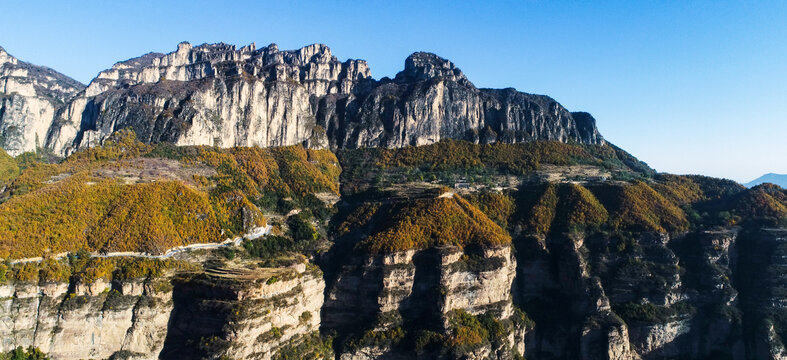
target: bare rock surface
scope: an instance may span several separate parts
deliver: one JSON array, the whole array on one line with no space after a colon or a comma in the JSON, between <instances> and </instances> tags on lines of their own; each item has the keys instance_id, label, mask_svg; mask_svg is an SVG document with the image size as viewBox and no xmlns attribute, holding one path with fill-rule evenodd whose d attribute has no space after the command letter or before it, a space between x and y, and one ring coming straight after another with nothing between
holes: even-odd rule
<instances>
[{"instance_id":1,"label":"bare rock surface","mask_svg":"<svg viewBox=\"0 0 787 360\"><path fill-rule=\"evenodd\" d=\"M65 156L81 147L100 145L112 132L125 128L132 128L141 140L152 143L167 141L178 145L253 146L275 146L303 144L316 148L398 147L429 144L445 139L463 139L477 142L549 140L595 144L604 143L592 117L585 113L572 113L547 96L527 94L511 89L477 89L453 63L434 54L418 52L406 58L404 70L393 79L374 80L364 60L338 60L324 44L313 44L297 50L279 50L275 44L257 49L254 44L239 48L223 43L194 46L182 42L175 51L167 54L151 53L118 63L103 71L86 87L51 70L20 62L3 51L0 56L3 102L0 123L4 136L2 146L13 155L43 147Z\"/></svg>"}]
</instances>

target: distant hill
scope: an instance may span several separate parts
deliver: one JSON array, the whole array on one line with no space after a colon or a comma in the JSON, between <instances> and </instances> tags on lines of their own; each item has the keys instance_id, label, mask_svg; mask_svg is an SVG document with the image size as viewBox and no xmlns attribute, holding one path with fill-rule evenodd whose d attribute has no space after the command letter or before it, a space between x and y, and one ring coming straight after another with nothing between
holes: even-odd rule
<instances>
[{"instance_id":1,"label":"distant hill","mask_svg":"<svg viewBox=\"0 0 787 360\"><path fill-rule=\"evenodd\" d=\"M743 184L748 188L764 183L772 183L780 186L783 188L787 188L787 174L782 174L768 173L750 182Z\"/></svg>"}]
</instances>

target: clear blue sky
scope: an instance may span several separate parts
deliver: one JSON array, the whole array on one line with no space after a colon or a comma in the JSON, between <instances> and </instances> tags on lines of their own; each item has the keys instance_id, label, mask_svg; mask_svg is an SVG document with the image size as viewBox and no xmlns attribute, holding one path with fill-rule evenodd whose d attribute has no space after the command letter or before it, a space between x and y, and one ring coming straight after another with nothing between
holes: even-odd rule
<instances>
[{"instance_id":1,"label":"clear blue sky","mask_svg":"<svg viewBox=\"0 0 787 360\"><path fill-rule=\"evenodd\" d=\"M375 77L392 76L402 68L405 57L415 51L432 51L455 62L478 87L514 87L522 91L550 95L572 111L582 110L593 113L604 136L660 171L676 173L696 173L747 181L767 172L787 173L787 1L509 1L446 2L414 1L181 1L34 1L4 0L0 45L20 59L53 68L86 83L99 71L119 61L152 51L173 52L178 42L223 42L241 45L256 42L259 47L275 42L284 50L318 42L328 44L339 59L360 58L367 60Z\"/></svg>"}]
</instances>

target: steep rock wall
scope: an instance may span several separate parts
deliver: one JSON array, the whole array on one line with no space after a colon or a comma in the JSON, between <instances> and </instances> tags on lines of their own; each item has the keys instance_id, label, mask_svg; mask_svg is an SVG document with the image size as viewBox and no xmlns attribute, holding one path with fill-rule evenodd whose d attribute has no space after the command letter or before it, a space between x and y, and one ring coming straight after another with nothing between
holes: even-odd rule
<instances>
[{"instance_id":1,"label":"steep rock wall","mask_svg":"<svg viewBox=\"0 0 787 360\"><path fill-rule=\"evenodd\" d=\"M477 142L551 140L598 144L604 143L592 117L585 113L572 113L547 96L526 94L512 89L477 89L454 64L433 54L416 52L406 59L404 70L393 79L373 80L364 60L338 61L326 45L316 44L296 50L282 51L274 44L259 49L253 44L239 48L225 44L206 44L198 46L181 43L176 51L166 54L151 53L119 63L101 73L86 87L66 78L45 82L22 70L5 71L1 118L7 134L3 147L14 155L45 146L61 156L80 148L99 144L113 132L123 128L133 128L145 142L169 141L180 145L253 146L272 146L304 144L314 147L351 148L376 146L393 147L430 144L445 139L463 139ZM56 101L42 98L42 88ZM17 59L6 56L9 65ZM34 91L28 84L39 84Z\"/></svg>"},{"instance_id":2,"label":"steep rock wall","mask_svg":"<svg viewBox=\"0 0 787 360\"><path fill-rule=\"evenodd\" d=\"M75 286L63 283L5 285L0 288L2 299L0 330L0 349L5 352L18 346L36 346L54 359L95 358L107 358L117 353L126 353L140 359L156 359L163 345L172 306L170 291L156 290L153 284L140 282L127 282L113 290L108 282L99 280L92 284Z\"/></svg>"},{"instance_id":3,"label":"steep rock wall","mask_svg":"<svg viewBox=\"0 0 787 360\"><path fill-rule=\"evenodd\" d=\"M46 140L57 110L65 104L74 95L85 87L76 81L45 67L38 66L20 61L7 53L4 49L0 47L0 146L13 156L29 151L33 151L46 145Z\"/></svg>"}]
</instances>

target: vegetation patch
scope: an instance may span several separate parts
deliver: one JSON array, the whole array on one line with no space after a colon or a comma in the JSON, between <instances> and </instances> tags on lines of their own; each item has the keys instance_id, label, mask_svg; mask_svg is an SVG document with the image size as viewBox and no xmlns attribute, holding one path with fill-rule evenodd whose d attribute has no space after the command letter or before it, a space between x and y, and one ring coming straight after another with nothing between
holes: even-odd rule
<instances>
[{"instance_id":1,"label":"vegetation patch","mask_svg":"<svg viewBox=\"0 0 787 360\"><path fill-rule=\"evenodd\" d=\"M306 214L325 219L332 213L313 193L326 192L338 193L338 179L341 169L335 156L328 150L307 150L300 146L264 149L255 147L226 149L207 147L177 147L171 144L147 145L137 141L132 131L122 131L113 135L103 146L80 150L59 163L49 164L27 156L22 174L0 178L0 183L10 181L0 197L7 199L0 204L0 257L23 258L83 249L89 251L132 251L159 253L173 247L194 243L218 242L241 233L252 227L266 225L260 208L303 207ZM163 158L178 160L182 168L197 167L215 169L215 174L208 177L197 174L186 180L130 181L105 174L116 174L138 165L141 158ZM17 170L3 172L5 168L13 168L12 159L0 156L0 173L16 174Z\"/></svg>"},{"instance_id":2,"label":"vegetation patch","mask_svg":"<svg viewBox=\"0 0 787 360\"><path fill-rule=\"evenodd\" d=\"M490 330L497 336L498 327L499 323L493 319L485 319L485 324L476 316L470 314L465 311L461 310L453 310L451 314L451 326L452 328L450 336L445 341L445 345L451 348L460 354L465 354L470 352L484 344L489 342L490 336ZM495 328L489 328L484 325L490 325Z\"/></svg>"},{"instance_id":3,"label":"vegetation patch","mask_svg":"<svg viewBox=\"0 0 787 360\"><path fill-rule=\"evenodd\" d=\"M20 346L6 353L0 353L0 360L47 360L50 358L48 356L37 348L31 346L26 349Z\"/></svg>"},{"instance_id":4,"label":"vegetation patch","mask_svg":"<svg viewBox=\"0 0 787 360\"><path fill-rule=\"evenodd\" d=\"M590 190L578 184L542 184L522 191L518 204L521 208L518 215L516 224L521 225L530 232L547 235L551 232L568 232L592 230L597 230L607 223L609 216L607 210Z\"/></svg>"},{"instance_id":5,"label":"vegetation patch","mask_svg":"<svg viewBox=\"0 0 787 360\"><path fill-rule=\"evenodd\" d=\"M390 347L398 345L405 337L405 330L401 327L396 327L394 328L380 331L374 330L369 330L363 333L363 335L359 338L350 339L345 345L352 351L368 347Z\"/></svg>"},{"instance_id":6,"label":"vegetation patch","mask_svg":"<svg viewBox=\"0 0 787 360\"><path fill-rule=\"evenodd\" d=\"M380 223L375 224L372 235L358 243L356 247L372 253L389 253L414 249L423 249L435 246L453 245L461 247L475 245L482 247L494 247L510 244L511 240L509 235L479 210L460 197L455 196L450 198L425 199L389 204L380 207L376 212L385 212L379 216Z\"/></svg>"},{"instance_id":7,"label":"vegetation patch","mask_svg":"<svg viewBox=\"0 0 787 360\"><path fill-rule=\"evenodd\" d=\"M320 335L319 332L313 332L295 338L288 341L285 345L278 349L273 357L274 360L309 360L330 359L334 359L333 344L333 337Z\"/></svg>"},{"instance_id":8,"label":"vegetation patch","mask_svg":"<svg viewBox=\"0 0 787 360\"><path fill-rule=\"evenodd\" d=\"M685 316L693 316L697 310L686 302L680 301L668 307L656 305L651 303L639 303L631 302L614 306L615 311L627 324L642 323L653 323L662 324L670 322Z\"/></svg>"},{"instance_id":9,"label":"vegetation patch","mask_svg":"<svg viewBox=\"0 0 787 360\"><path fill-rule=\"evenodd\" d=\"M398 149L370 148L341 151L340 155L342 162L355 170L359 168L366 169L373 167L386 168L416 168L424 170L451 170L489 168L507 173L521 175L539 169L541 164L567 165L596 165L611 169L628 169L634 171L650 173L651 169L620 149L611 145L586 145L553 141L536 141L520 143L509 143L475 144L467 141L443 140L434 144L415 147L411 146Z\"/></svg>"},{"instance_id":10,"label":"vegetation patch","mask_svg":"<svg viewBox=\"0 0 787 360\"><path fill-rule=\"evenodd\" d=\"M509 218L513 213L515 209L514 199L510 196L503 193L495 192L482 192L478 193L472 193L467 195L463 195L465 199L485 214L496 223L503 228L507 227Z\"/></svg>"},{"instance_id":11,"label":"vegetation patch","mask_svg":"<svg viewBox=\"0 0 787 360\"><path fill-rule=\"evenodd\" d=\"M668 233L674 233L688 230L689 223L683 210L660 194L647 184L641 181L635 181L634 183L625 185L607 185L594 187L590 189L601 201L610 214L609 227L614 230L654 231Z\"/></svg>"},{"instance_id":12,"label":"vegetation patch","mask_svg":"<svg viewBox=\"0 0 787 360\"><path fill-rule=\"evenodd\" d=\"M0 147L0 189L4 188L8 184L15 178L19 175L20 170L15 159L9 155Z\"/></svg>"}]
</instances>

